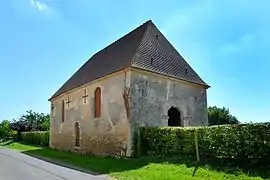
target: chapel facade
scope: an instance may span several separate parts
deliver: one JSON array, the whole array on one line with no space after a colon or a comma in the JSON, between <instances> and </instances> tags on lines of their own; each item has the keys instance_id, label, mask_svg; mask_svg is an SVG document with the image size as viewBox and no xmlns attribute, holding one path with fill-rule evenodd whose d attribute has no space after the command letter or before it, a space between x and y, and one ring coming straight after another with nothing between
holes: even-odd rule
<instances>
[{"instance_id":1,"label":"chapel facade","mask_svg":"<svg viewBox=\"0 0 270 180\"><path fill-rule=\"evenodd\" d=\"M146 22L132 31L95 54L48 100L51 102L51 115L50 146L59 149L78 151L83 153L120 155L131 156L132 137L133 133L138 127L145 126L208 126L207 105L207 90L210 86L204 82L201 78L191 67L150 20Z\"/></svg>"}]
</instances>

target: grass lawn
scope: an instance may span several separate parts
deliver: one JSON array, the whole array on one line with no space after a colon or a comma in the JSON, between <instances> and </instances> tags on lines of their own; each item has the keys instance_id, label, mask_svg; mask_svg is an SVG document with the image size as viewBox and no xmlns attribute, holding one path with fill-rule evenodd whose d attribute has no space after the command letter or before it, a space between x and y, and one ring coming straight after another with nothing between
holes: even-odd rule
<instances>
[{"instance_id":1,"label":"grass lawn","mask_svg":"<svg viewBox=\"0 0 270 180\"><path fill-rule=\"evenodd\" d=\"M265 179L259 174L251 176L250 177L239 169L223 168L214 168L211 166L201 165L197 166L193 163L185 160L169 160L148 158L134 159L118 159L106 157L100 157L79 155L67 152L63 152L46 147L42 147L30 145L26 145L21 143L15 142L8 142L6 143L0 143L0 145L10 148L15 149L27 154L39 156L48 158L70 164L77 167L87 170L90 170L107 174L120 180L157 180L155 179L164 180L172 180L186 180L193 179L191 180L211 179L215 180L228 179L235 179L233 180L241 179L246 180ZM265 174L263 175L269 174L263 170Z\"/></svg>"}]
</instances>

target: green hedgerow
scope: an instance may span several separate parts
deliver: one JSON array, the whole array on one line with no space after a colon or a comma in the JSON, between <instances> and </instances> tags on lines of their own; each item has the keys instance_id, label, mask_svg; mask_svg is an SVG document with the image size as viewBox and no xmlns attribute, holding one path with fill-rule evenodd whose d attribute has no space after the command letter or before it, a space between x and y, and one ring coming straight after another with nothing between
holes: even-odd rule
<instances>
[{"instance_id":1,"label":"green hedgerow","mask_svg":"<svg viewBox=\"0 0 270 180\"><path fill-rule=\"evenodd\" d=\"M22 142L30 144L40 145L44 146L48 146L49 144L49 131L31 131L29 132L22 132L21 136L22 140Z\"/></svg>"},{"instance_id":2,"label":"green hedgerow","mask_svg":"<svg viewBox=\"0 0 270 180\"><path fill-rule=\"evenodd\" d=\"M192 155L196 156L195 137L195 130L196 132L199 152L200 156L240 159L256 159L262 161L270 159L270 123L260 123L256 124L247 124L227 125L223 125L207 127L190 128L178 127L141 127L139 130L140 134L139 145L140 149L136 149L142 156L149 155L175 155L179 154L186 155Z\"/></svg>"}]
</instances>

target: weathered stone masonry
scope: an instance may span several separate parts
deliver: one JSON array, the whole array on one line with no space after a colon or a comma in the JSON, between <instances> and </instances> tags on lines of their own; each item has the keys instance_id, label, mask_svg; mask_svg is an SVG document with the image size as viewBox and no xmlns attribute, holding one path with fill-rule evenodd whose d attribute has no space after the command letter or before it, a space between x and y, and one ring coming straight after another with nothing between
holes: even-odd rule
<instances>
[{"instance_id":1,"label":"weathered stone masonry","mask_svg":"<svg viewBox=\"0 0 270 180\"><path fill-rule=\"evenodd\" d=\"M168 126L168 120L166 117L169 108L173 106L177 107L181 114L181 126L203 126L208 125L206 89L189 83L180 82L174 79L170 79L163 76L148 72L135 70L125 70L113 76L89 84L69 92L57 98L52 101L55 107L55 117L52 112L51 131L51 146L56 148L70 150L78 150L85 153L127 155L131 155L132 137L132 131L140 126ZM101 118L94 118L94 92L97 87L101 87ZM80 147L75 147L75 134L74 123L79 122L80 132ZM65 106L65 121L62 123L61 109L62 101L66 102L68 97L71 102L69 106ZM88 99L85 104L83 97L85 89L88 94Z\"/></svg>"},{"instance_id":2,"label":"weathered stone masonry","mask_svg":"<svg viewBox=\"0 0 270 180\"><path fill-rule=\"evenodd\" d=\"M64 94L51 102L55 108L55 116L51 112L51 146L56 148L68 150L76 150L87 153L102 154L115 154L128 153L126 150L128 145L130 132L129 123L127 116L128 114L126 109L128 105L123 96L128 98L129 81L130 77L130 72L121 72L109 78L97 81ZM94 92L97 87L101 87L101 118L94 118ZM77 121L80 126L80 147L75 147L75 132L74 125ZM66 103L68 96L71 101L69 107L65 106L65 120L63 123L62 120L61 103L63 99ZM86 102L86 104L82 98L85 88L89 96Z\"/></svg>"},{"instance_id":3,"label":"weathered stone masonry","mask_svg":"<svg viewBox=\"0 0 270 180\"><path fill-rule=\"evenodd\" d=\"M208 125L207 110L207 106L206 89L198 86L197 87L191 84L181 82L154 74L149 72L141 73L144 71L132 71L131 78L131 106L132 122L138 126L168 126L168 120L166 116L168 111L170 107L174 106L179 110L181 114L182 126L204 126Z\"/></svg>"}]
</instances>

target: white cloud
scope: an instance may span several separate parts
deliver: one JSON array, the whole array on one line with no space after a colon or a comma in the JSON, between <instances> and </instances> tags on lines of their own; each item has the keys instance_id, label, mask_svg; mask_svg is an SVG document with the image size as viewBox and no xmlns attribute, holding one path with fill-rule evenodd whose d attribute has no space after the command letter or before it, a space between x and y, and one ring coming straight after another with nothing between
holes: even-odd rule
<instances>
[{"instance_id":1,"label":"white cloud","mask_svg":"<svg viewBox=\"0 0 270 180\"><path fill-rule=\"evenodd\" d=\"M37 0L30 0L31 5L35 6L39 11L46 10L50 9L50 7L46 4Z\"/></svg>"}]
</instances>

